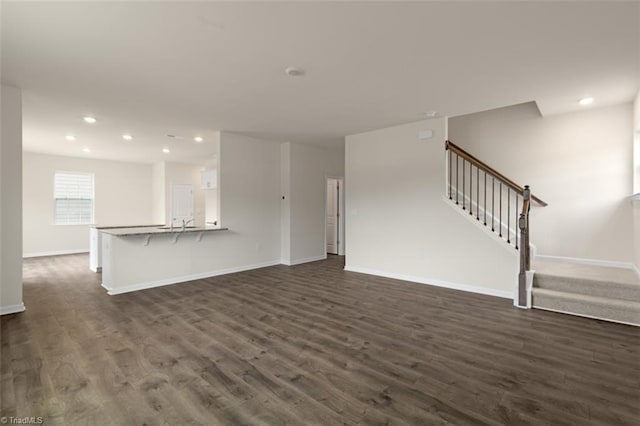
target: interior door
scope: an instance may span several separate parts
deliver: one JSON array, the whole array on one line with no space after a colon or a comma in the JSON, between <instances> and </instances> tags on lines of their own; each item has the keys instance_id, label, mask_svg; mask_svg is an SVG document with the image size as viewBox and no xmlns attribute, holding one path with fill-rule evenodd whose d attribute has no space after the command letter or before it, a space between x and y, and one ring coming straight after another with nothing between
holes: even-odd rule
<instances>
[{"instance_id":1,"label":"interior door","mask_svg":"<svg viewBox=\"0 0 640 426\"><path fill-rule=\"evenodd\" d=\"M339 187L338 180L334 179L327 179L327 200L326 223L326 238L327 244L326 251L330 254L338 254L338 204L339 200L338 195Z\"/></svg>"},{"instance_id":2,"label":"interior door","mask_svg":"<svg viewBox=\"0 0 640 426\"><path fill-rule=\"evenodd\" d=\"M171 206L170 217L174 226L181 226L184 220L185 222L194 219L194 206L193 189L192 185L182 184L171 184Z\"/></svg>"}]
</instances>

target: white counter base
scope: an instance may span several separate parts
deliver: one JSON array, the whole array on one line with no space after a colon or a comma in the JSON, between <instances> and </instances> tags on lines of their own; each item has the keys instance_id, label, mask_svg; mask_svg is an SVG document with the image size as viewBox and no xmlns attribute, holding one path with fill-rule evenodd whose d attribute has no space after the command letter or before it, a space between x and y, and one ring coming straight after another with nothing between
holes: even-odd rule
<instances>
[{"instance_id":1,"label":"white counter base","mask_svg":"<svg viewBox=\"0 0 640 426\"><path fill-rule=\"evenodd\" d=\"M254 258L254 262L238 263L237 249L240 249L241 237L236 233L226 230L215 232L187 232L180 234L176 241L173 234L155 235L149 240L143 235L133 235L121 236L102 233L102 285L110 295L114 295L161 286L280 264L280 259L264 260L265 254L258 249L253 253L245 253Z\"/></svg>"},{"instance_id":2,"label":"white counter base","mask_svg":"<svg viewBox=\"0 0 640 426\"><path fill-rule=\"evenodd\" d=\"M107 287L103 281L102 287L106 289L109 295L115 295L120 294L157 287L175 284L222 275L267 267L280 264L279 260L276 261L268 262L257 264L239 267L213 271L199 274L188 275L150 282L141 283L129 286L119 287L115 289Z\"/></svg>"}]
</instances>

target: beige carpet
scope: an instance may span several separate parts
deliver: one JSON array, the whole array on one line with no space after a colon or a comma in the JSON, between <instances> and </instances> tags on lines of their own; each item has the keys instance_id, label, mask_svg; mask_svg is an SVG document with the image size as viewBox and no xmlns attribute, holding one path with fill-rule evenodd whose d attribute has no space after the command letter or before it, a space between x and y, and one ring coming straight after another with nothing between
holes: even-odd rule
<instances>
[{"instance_id":1,"label":"beige carpet","mask_svg":"<svg viewBox=\"0 0 640 426\"><path fill-rule=\"evenodd\" d=\"M544 261L536 260L532 266L535 271L532 294L533 306L537 308L629 324L640 325L640 280L632 269L616 268L550 261Z\"/></svg>"}]
</instances>

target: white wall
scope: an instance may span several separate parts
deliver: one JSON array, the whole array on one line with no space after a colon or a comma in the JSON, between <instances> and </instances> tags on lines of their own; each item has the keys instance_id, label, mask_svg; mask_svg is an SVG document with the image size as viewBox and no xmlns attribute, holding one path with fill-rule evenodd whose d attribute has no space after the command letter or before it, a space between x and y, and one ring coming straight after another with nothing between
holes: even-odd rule
<instances>
[{"instance_id":1,"label":"white wall","mask_svg":"<svg viewBox=\"0 0 640 426\"><path fill-rule=\"evenodd\" d=\"M479 229L476 224L457 212L443 200L445 181L445 119L433 119L346 137L345 180L346 210L346 269L440 285L507 297L512 297L516 286L518 269L517 251ZM418 139L419 130L433 129L434 135L432 139L424 141Z\"/></svg>"},{"instance_id":2,"label":"white wall","mask_svg":"<svg viewBox=\"0 0 640 426\"><path fill-rule=\"evenodd\" d=\"M634 191L636 195L635 199L632 202L634 226L634 264L637 272L640 276L640 90L639 90L634 102L634 124L633 128L634 132L634 162L633 166L634 172Z\"/></svg>"},{"instance_id":3,"label":"white wall","mask_svg":"<svg viewBox=\"0 0 640 426\"><path fill-rule=\"evenodd\" d=\"M218 220L218 192L217 188L213 189L204 189L205 205L205 220L207 225L210 225Z\"/></svg>"},{"instance_id":4,"label":"white wall","mask_svg":"<svg viewBox=\"0 0 640 426\"><path fill-rule=\"evenodd\" d=\"M640 90L639 90L634 101L633 135L634 141L633 152L633 187L636 194L640 193Z\"/></svg>"},{"instance_id":5,"label":"white wall","mask_svg":"<svg viewBox=\"0 0 640 426\"><path fill-rule=\"evenodd\" d=\"M165 162L159 162L152 165L152 181L151 185L152 207L152 221L156 224L168 224L166 216L166 202L167 204L166 191L165 166Z\"/></svg>"},{"instance_id":6,"label":"white wall","mask_svg":"<svg viewBox=\"0 0 640 426\"><path fill-rule=\"evenodd\" d=\"M636 199L632 202L633 204L633 220L634 248L634 257L633 262L637 273L640 277L640 199Z\"/></svg>"},{"instance_id":7,"label":"white wall","mask_svg":"<svg viewBox=\"0 0 640 426\"><path fill-rule=\"evenodd\" d=\"M284 160L289 162L285 167L289 173L285 191L289 192L288 203L284 200L290 211L283 212L287 217L290 227L282 238L289 238L289 242L283 245L283 262L287 264L294 264L312 260L318 260L326 257L325 233L326 211L325 205L326 191L326 177L344 177L344 149L325 149L318 147L293 143L289 143L284 145L288 152Z\"/></svg>"},{"instance_id":8,"label":"white wall","mask_svg":"<svg viewBox=\"0 0 640 426\"><path fill-rule=\"evenodd\" d=\"M213 223L218 221L219 217L219 198L218 187L217 185L219 181L218 159L220 140L220 132L215 132L211 142L215 148L214 151L214 155L207 158L204 164L206 169L216 169L216 188L204 190L205 196L205 222L210 225Z\"/></svg>"},{"instance_id":9,"label":"white wall","mask_svg":"<svg viewBox=\"0 0 640 426\"><path fill-rule=\"evenodd\" d=\"M23 191L24 245L24 255L28 256L68 252L89 251L89 225L54 225L54 175L56 171L84 172L94 174L95 198L94 222L102 226L139 225L152 224L152 165L146 164L66 157L25 152L23 157L24 183Z\"/></svg>"},{"instance_id":10,"label":"white wall","mask_svg":"<svg viewBox=\"0 0 640 426\"><path fill-rule=\"evenodd\" d=\"M640 130L640 89L636 95L634 102L634 130Z\"/></svg>"},{"instance_id":11,"label":"white wall","mask_svg":"<svg viewBox=\"0 0 640 426\"><path fill-rule=\"evenodd\" d=\"M24 310L22 295L22 149L22 95L19 89L2 85L0 89L1 94L1 125L0 164L0 314L5 314L17 312Z\"/></svg>"},{"instance_id":12,"label":"white wall","mask_svg":"<svg viewBox=\"0 0 640 426\"><path fill-rule=\"evenodd\" d=\"M284 264L291 264L291 204L290 200L291 196L290 184L291 176L291 142L286 142L281 144L280 150L281 178L280 186L281 190L281 222L280 226L281 230L281 262Z\"/></svg>"},{"instance_id":13,"label":"white wall","mask_svg":"<svg viewBox=\"0 0 640 426\"><path fill-rule=\"evenodd\" d=\"M632 192L632 111L631 104L602 108L595 108L573 113L542 118L533 102L449 119L449 139L521 185L530 184L534 194L550 204L546 208L533 208L531 221L532 227L531 242L537 246L538 254L545 255L623 262L631 262L633 257L632 214L629 198Z\"/></svg>"},{"instance_id":14,"label":"white wall","mask_svg":"<svg viewBox=\"0 0 640 426\"><path fill-rule=\"evenodd\" d=\"M220 225L230 229L229 235L225 240L224 252L213 254L229 259L231 263L226 262L226 267L260 265L280 262L280 144L221 131L220 139L219 162L219 193Z\"/></svg>"}]
</instances>

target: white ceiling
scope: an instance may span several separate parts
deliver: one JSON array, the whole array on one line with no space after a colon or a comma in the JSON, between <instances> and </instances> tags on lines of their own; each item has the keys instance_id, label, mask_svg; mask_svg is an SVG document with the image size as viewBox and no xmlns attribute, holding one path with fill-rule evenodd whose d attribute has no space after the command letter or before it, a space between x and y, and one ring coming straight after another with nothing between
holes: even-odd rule
<instances>
[{"instance_id":1,"label":"white ceiling","mask_svg":"<svg viewBox=\"0 0 640 426\"><path fill-rule=\"evenodd\" d=\"M587 94L596 98L595 107L631 101L638 89L640 70L640 2L508 2L348 3L344 2L226 3L155 2L67 3L3 2L2 7L2 83L23 87L25 150L78 156L86 145L93 157L137 161L193 161L212 152L212 143L195 144L191 138L198 133L210 141L215 130L239 132L268 139L335 145L346 135L421 119L425 111L437 110L440 115L458 115L535 100L545 116L583 108L576 101ZM287 77L283 70L290 65L305 68L305 77ZM100 120L93 127L80 121L84 114L93 114ZM127 143L120 136L129 131L136 139ZM168 132L185 137L179 141L166 138ZM72 143L63 138L69 132L79 138ZM173 150L168 156L159 151L166 145Z\"/></svg>"}]
</instances>

